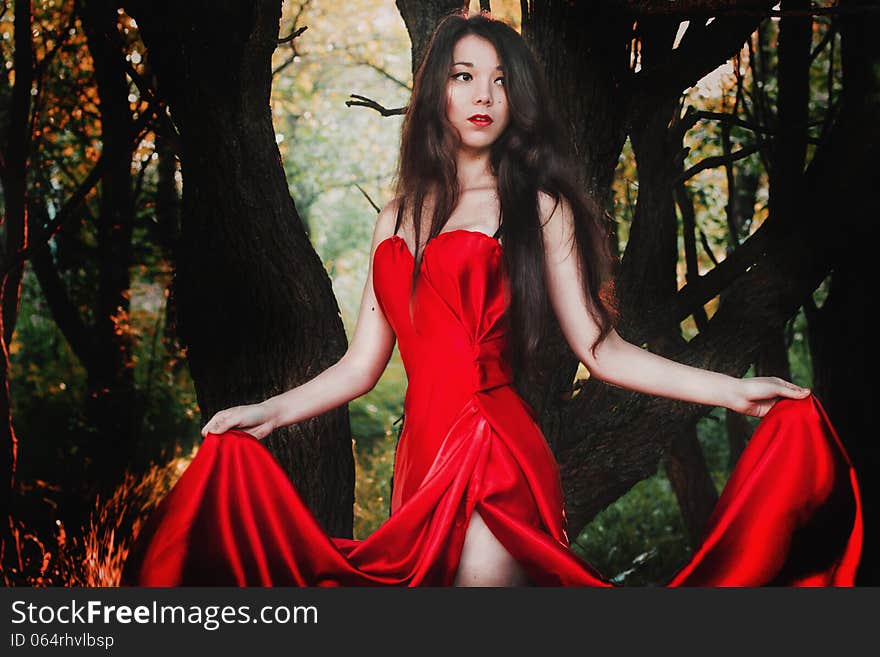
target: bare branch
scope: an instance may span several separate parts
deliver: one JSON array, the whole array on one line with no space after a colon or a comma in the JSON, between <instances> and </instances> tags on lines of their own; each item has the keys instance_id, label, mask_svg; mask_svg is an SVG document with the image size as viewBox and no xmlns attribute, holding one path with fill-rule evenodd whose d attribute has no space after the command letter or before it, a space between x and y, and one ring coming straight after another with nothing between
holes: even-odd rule
<instances>
[{"instance_id":1,"label":"bare branch","mask_svg":"<svg viewBox=\"0 0 880 657\"><path fill-rule=\"evenodd\" d=\"M292 41L299 36L308 29L308 26L302 26L286 37L281 38L277 40L278 45Z\"/></svg>"},{"instance_id":2,"label":"bare branch","mask_svg":"<svg viewBox=\"0 0 880 657\"><path fill-rule=\"evenodd\" d=\"M718 261L714 254L708 241L708 239L704 231L701 228L699 231L701 243L703 247L705 253L714 266L718 266Z\"/></svg>"},{"instance_id":3,"label":"bare branch","mask_svg":"<svg viewBox=\"0 0 880 657\"><path fill-rule=\"evenodd\" d=\"M84 204L86 198L101 178L105 164L105 156L103 152L92 169L55 216L51 224L41 227L28 242L28 246L9 255L0 262L0 281L4 278L11 270L32 256L35 251L44 247L46 242L50 240L71 217L77 216ZM151 127L156 106L151 106L139 118L134 126L133 135L133 143L138 144Z\"/></svg>"},{"instance_id":4,"label":"bare branch","mask_svg":"<svg viewBox=\"0 0 880 657\"><path fill-rule=\"evenodd\" d=\"M706 158L683 172L675 181L677 185L689 179L701 171L733 162L745 158L759 150L759 145L754 144L750 146L741 148L740 150L732 152L727 156L713 156Z\"/></svg>"},{"instance_id":5,"label":"bare branch","mask_svg":"<svg viewBox=\"0 0 880 657\"><path fill-rule=\"evenodd\" d=\"M182 153L181 139L180 135L167 110L168 105L147 82L130 61L126 63L126 71L144 99L149 103L163 128L162 136L168 140L176 154Z\"/></svg>"},{"instance_id":6,"label":"bare branch","mask_svg":"<svg viewBox=\"0 0 880 657\"><path fill-rule=\"evenodd\" d=\"M365 190L358 184L354 184L357 188L364 196L376 212L380 212L381 208L376 204Z\"/></svg>"},{"instance_id":7,"label":"bare branch","mask_svg":"<svg viewBox=\"0 0 880 657\"><path fill-rule=\"evenodd\" d=\"M355 106L361 106L370 108L375 110L383 116L405 115L407 107L393 108L389 109L370 99L356 94L350 94L351 97L358 100L348 100L345 104L350 107Z\"/></svg>"},{"instance_id":8,"label":"bare branch","mask_svg":"<svg viewBox=\"0 0 880 657\"><path fill-rule=\"evenodd\" d=\"M772 242L776 224L768 220L763 223L760 228L721 262L694 281L688 281L664 306L663 317L655 321L646 321L643 328L638 329L638 334L630 337L636 342L641 343L647 335L652 335L658 325L666 326L679 323L728 287L751 267L761 256ZM710 253L705 235L700 235L705 249Z\"/></svg>"},{"instance_id":9,"label":"bare branch","mask_svg":"<svg viewBox=\"0 0 880 657\"><path fill-rule=\"evenodd\" d=\"M349 52L354 63L372 68L386 78L403 88L409 91L413 91L410 85L389 73L386 69L361 57L353 55Z\"/></svg>"},{"instance_id":10,"label":"bare branch","mask_svg":"<svg viewBox=\"0 0 880 657\"><path fill-rule=\"evenodd\" d=\"M303 26L295 30L287 37L282 38L277 41L277 44L290 43L291 49L291 56L286 60L271 72L271 76L274 77L293 63L301 56L297 48L295 39L301 35L309 27ZM301 3L293 20L294 27L298 24L311 0L307 0Z\"/></svg>"},{"instance_id":11,"label":"bare branch","mask_svg":"<svg viewBox=\"0 0 880 657\"><path fill-rule=\"evenodd\" d=\"M809 63L811 64L822 50L832 41L833 37L837 30L836 24L833 18L823 37L811 53L809 59ZM832 60L833 58L833 42L832 44Z\"/></svg>"},{"instance_id":12,"label":"bare branch","mask_svg":"<svg viewBox=\"0 0 880 657\"><path fill-rule=\"evenodd\" d=\"M696 281L699 277L697 254L695 242L696 222L696 215L694 206L685 184L683 183L674 187L674 196L681 213L683 235L687 273L686 281ZM699 330L703 331L709 322L703 306L698 306L692 314Z\"/></svg>"},{"instance_id":13,"label":"bare branch","mask_svg":"<svg viewBox=\"0 0 880 657\"><path fill-rule=\"evenodd\" d=\"M699 119L706 119L718 121L745 128L753 132L766 134L770 135L774 134L774 130L768 127L760 125L733 115L721 112L701 111L697 111L695 116Z\"/></svg>"}]
</instances>

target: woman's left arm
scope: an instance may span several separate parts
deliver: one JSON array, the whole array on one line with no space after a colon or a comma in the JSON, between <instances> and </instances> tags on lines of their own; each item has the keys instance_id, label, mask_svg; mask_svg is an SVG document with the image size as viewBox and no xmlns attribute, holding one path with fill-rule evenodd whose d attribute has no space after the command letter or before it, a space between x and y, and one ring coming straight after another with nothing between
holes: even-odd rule
<instances>
[{"instance_id":1,"label":"woman's left arm","mask_svg":"<svg viewBox=\"0 0 880 657\"><path fill-rule=\"evenodd\" d=\"M624 340L613 330L597 347L594 354L591 348L600 330L589 310L578 267L578 253L574 246L574 229L570 205L563 199L555 209L553 199L541 192L541 203L547 284L550 301L567 342L592 376L611 384L645 393L692 402L729 408L737 412L762 417L780 397L803 398L811 392L777 377L756 377L742 379L682 364L650 352Z\"/></svg>"}]
</instances>

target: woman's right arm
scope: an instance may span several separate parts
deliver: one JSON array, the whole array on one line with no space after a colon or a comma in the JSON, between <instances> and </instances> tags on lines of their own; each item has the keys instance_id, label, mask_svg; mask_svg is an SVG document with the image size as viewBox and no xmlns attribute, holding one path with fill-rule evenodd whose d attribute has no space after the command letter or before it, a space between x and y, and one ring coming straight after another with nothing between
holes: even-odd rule
<instances>
[{"instance_id":1,"label":"woman's right arm","mask_svg":"<svg viewBox=\"0 0 880 657\"><path fill-rule=\"evenodd\" d=\"M367 275L354 334L345 355L336 363L305 383L257 404L232 407L216 413L202 429L200 434L220 433L233 428L239 428L261 440L276 428L296 423L328 411L366 393L373 388L387 365L394 347L395 335L377 301L373 285L373 263L375 251L379 244L393 233L396 207L393 201L384 207L378 216L372 239Z\"/></svg>"}]
</instances>

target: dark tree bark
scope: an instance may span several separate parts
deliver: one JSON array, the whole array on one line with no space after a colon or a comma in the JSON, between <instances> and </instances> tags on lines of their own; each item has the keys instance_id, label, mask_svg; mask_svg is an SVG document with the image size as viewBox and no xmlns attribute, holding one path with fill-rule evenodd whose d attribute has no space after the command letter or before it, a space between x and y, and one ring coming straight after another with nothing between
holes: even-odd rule
<instances>
[{"instance_id":1,"label":"dark tree bark","mask_svg":"<svg viewBox=\"0 0 880 657\"><path fill-rule=\"evenodd\" d=\"M31 90L34 80L31 3L27 0L14 3L14 38L15 48L13 65L16 75L8 115L8 124L4 126L5 142L0 160L0 181L2 185L5 208L3 223L5 227L2 269L7 272L0 280L0 511L3 517L3 528L0 533L0 559L6 556L14 490L18 444L12 413L9 383L9 347L18 317L23 265L17 257L18 252L27 247L27 227L28 221L26 197L28 160L31 147L31 129L30 124L32 101Z\"/></svg>"},{"instance_id":2,"label":"dark tree bark","mask_svg":"<svg viewBox=\"0 0 880 657\"><path fill-rule=\"evenodd\" d=\"M112 485L129 461L134 449L134 369L131 361L132 339L127 327L129 313L130 277L129 272L132 262L132 234L135 214L131 171L134 125L128 99L129 90L125 70L125 48L118 27L117 3L113 0L88 1L76 3L93 61L101 115L101 137L104 166L100 187L97 258L99 275L92 333L95 346L88 369L89 381L86 416L94 427L96 441L90 450L95 464L94 481Z\"/></svg>"},{"instance_id":3,"label":"dark tree bark","mask_svg":"<svg viewBox=\"0 0 880 657\"><path fill-rule=\"evenodd\" d=\"M396 0L396 4L406 26L411 40L412 62L412 70L414 74L422 60L430 38L442 18L453 11L466 9L469 3L465 0Z\"/></svg>"},{"instance_id":4,"label":"dark tree bark","mask_svg":"<svg viewBox=\"0 0 880 657\"><path fill-rule=\"evenodd\" d=\"M759 177L745 167L729 167L728 179L735 181L728 211L728 254L732 253L739 245L741 236L753 219L755 200L759 183ZM751 434L751 428L745 417L729 409L724 411L728 445L728 467L731 471L739 459ZM787 366L787 353L785 357Z\"/></svg>"},{"instance_id":5,"label":"dark tree bark","mask_svg":"<svg viewBox=\"0 0 880 657\"><path fill-rule=\"evenodd\" d=\"M180 225L181 203L175 179L175 174L177 170L177 161L176 154L168 139L161 135L157 135L156 144L156 152L158 156L158 171L156 195L156 220L158 228L159 243L166 258L173 264L176 260L176 252L180 231Z\"/></svg>"},{"instance_id":6,"label":"dark tree bark","mask_svg":"<svg viewBox=\"0 0 880 657\"><path fill-rule=\"evenodd\" d=\"M786 15L779 21L778 56L778 68L777 77L779 90L775 125L778 131L772 143L769 176L769 212L796 223L797 218L793 211L796 195L803 191L803 173L806 161L807 129L810 90L809 86L810 58L812 31L812 15ZM776 376L790 380L791 376L784 326L768 335L756 358L755 371L758 376ZM809 0L784 0L782 10L806 11L810 6Z\"/></svg>"},{"instance_id":7,"label":"dark tree bark","mask_svg":"<svg viewBox=\"0 0 880 657\"><path fill-rule=\"evenodd\" d=\"M187 355L204 423L224 407L257 402L301 384L339 360L346 348L346 338L326 270L309 242L291 198L276 145L269 104L272 54L278 42L281 4L278 0L173 3L130 0L123 5L136 19L164 100L168 102L181 139L181 165L184 182L180 238L173 287L177 329ZM276 431L265 441L327 531L336 536L351 536L354 493L354 464L346 406Z\"/></svg>"},{"instance_id":8,"label":"dark tree bark","mask_svg":"<svg viewBox=\"0 0 880 657\"><path fill-rule=\"evenodd\" d=\"M826 216L831 234L846 231L845 249L832 272L829 295L820 309L810 299L805 306L816 393L821 398L853 461L861 486L865 532L862 558L857 578L857 585L876 585L880 580L880 487L877 482L877 473L880 468L880 452L873 423L871 397L872 359L869 353L870 308L873 255L871 251L876 243L876 228L873 219L880 211L875 190L878 182L877 169L878 117L880 113L880 59L873 44L873 37L880 28L880 17L875 13L851 13L839 17L842 48L843 89L841 113L852 116L864 129L861 139L873 142L874 160L866 162L855 153L843 153L837 165L850 173L847 187L838 191L835 205ZM843 9L854 10L871 4L862 0L849 0L839 4ZM843 217L855 217L854 221L842 225Z\"/></svg>"},{"instance_id":9,"label":"dark tree bark","mask_svg":"<svg viewBox=\"0 0 880 657\"><path fill-rule=\"evenodd\" d=\"M544 69L549 86L581 168L579 174L587 189L602 208L609 209L614 170L627 135L624 108L628 101L628 85L632 78L630 67L630 48L633 25L632 15L610 3L571 3L524 0L522 4L522 33Z\"/></svg>"},{"instance_id":10,"label":"dark tree bark","mask_svg":"<svg viewBox=\"0 0 880 657\"><path fill-rule=\"evenodd\" d=\"M705 531L710 515L718 500L718 493L710 474L697 434L695 422L691 427L684 428L671 438L669 450L664 461L665 472L674 492L691 547L698 545Z\"/></svg>"},{"instance_id":11,"label":"dark tree bark","mask_svg":"<svg viewBox=\"0 0 880 657\"><path fill-rule=\"evenodd\" d=\"M622 314L636 317L640 306L673 296L677 288L678 235L673 192L681 170L682 134L680 127L678 95L666 93L661 96L644 95L631 101L630 135L639 175L639 192L628 245L622 260L618 285ZM660 438L670 446L664 464L673 487L692 545L701 537L710 513L717 500L717 493L703 459L694 421L671 430L670 435ZM642 66L650 66L672 47L679 20L665 17L652 17L639 23ZM679 326L671 324L665 334L648 341L648 349L673 359L685 346ZM641 231L650 231L651 239L643 238Z\"/></svg>"}]
</instances>

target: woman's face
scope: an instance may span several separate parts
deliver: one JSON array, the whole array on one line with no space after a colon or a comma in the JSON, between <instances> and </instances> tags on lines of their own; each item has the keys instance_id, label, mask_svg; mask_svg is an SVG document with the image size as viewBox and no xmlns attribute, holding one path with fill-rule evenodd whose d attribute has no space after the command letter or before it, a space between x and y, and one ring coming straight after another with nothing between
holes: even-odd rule
<instances>
[{"instance_id":1,"label":"woman's face","mask_svg":"<svg viewBox=\"0 0 880 657\"><path fill-rule=\"evenodd\" d=\"M493 45L484 38L471 34L461 37L454 48L453 59L447 84L447 118L461 136L461 148L478 151L488 148L503 132L509 121L509 112L503 74L499 57Z\"/></svg>"}]
</instances>

